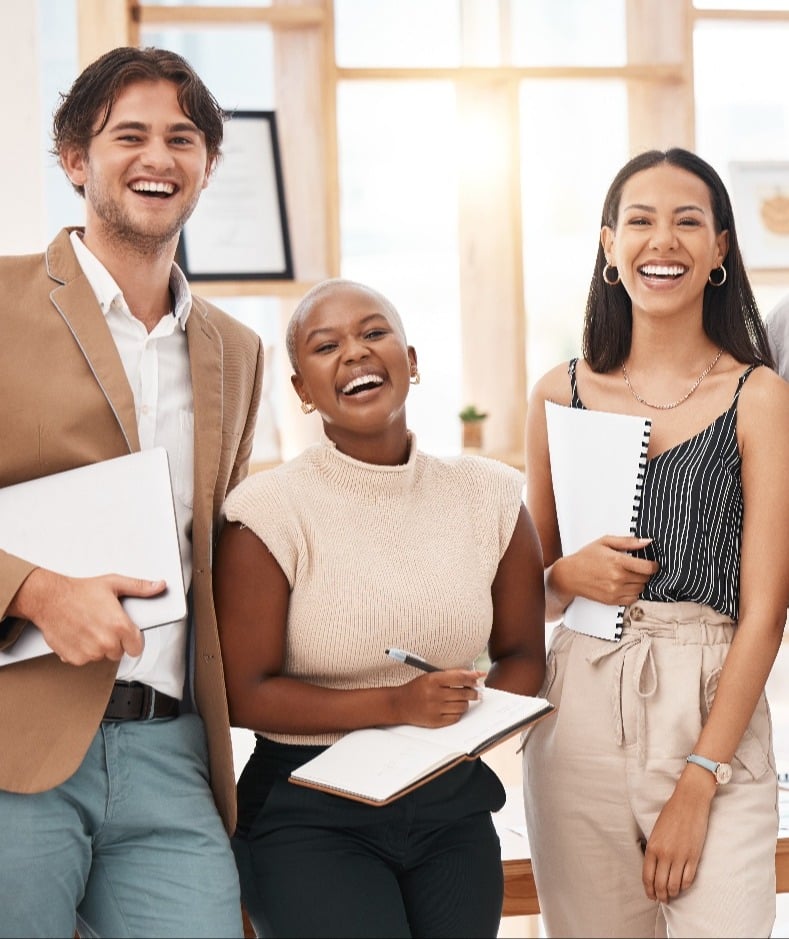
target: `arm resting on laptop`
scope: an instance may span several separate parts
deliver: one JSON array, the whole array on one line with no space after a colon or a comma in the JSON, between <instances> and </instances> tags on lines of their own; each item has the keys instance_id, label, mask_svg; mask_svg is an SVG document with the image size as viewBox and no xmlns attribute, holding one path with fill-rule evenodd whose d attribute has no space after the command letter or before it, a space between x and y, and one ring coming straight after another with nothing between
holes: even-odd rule
<instances>
[{"instance_id":1,"label":"arm resting on laptop","mask_svg":"<svg viewBox=\"0 0 789 939\"><path fill-rule=\"evenodd\" d=\"M36 567L23 581L7 608L7 614L31 621L40 629L49 645L64 662L77 665L106 658L118 661L124 653L134 656L140 655L144 644L141 632L128 616L120 602L120 596L148 597L161 593L165 586L164 581L150 581L113 574L83 578L70 577Z\"/></svg>"}]
</instances>

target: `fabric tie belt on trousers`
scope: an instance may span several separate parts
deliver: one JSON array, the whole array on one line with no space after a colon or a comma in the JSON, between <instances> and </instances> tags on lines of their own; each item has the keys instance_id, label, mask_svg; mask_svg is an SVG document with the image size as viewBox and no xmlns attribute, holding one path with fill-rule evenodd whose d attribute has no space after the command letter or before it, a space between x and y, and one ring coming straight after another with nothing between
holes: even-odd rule
<instances>
[{"instance_id":1,"label":"fabric tie belt on trousers","mask_svg":"<svg viewBox=\"0 0 789 939\"><path fill-rule=\"evenodd\" d=\"M103 721L125 721L129 720L140 721L179 716L179 701L147 685L134 681L116 681L103 717Z\"/></svg>"},{"instance_id":2,"label":"fabric tie belt on trousers","mask_svg":"<svg viewBox=\"0 0 789 939\"><path fill-rule=\"evenodd\" d=\"M621 685L627 651L638 646L634 670L633 684L638 703L636 722L637 763L642 767L646 760L646 726L647 702L658 691L658 674L653 651L653 639L671 639L682 644L701 644L709 628L726 632L722 627L735 625L731 619L699 604L683 603L652 603L634 604L625 611L624 621L625 629L620 641L609 641L601 648L587 657L587 661L593 666L610 656L619 655L612 688L612 714L616 744L621 747L624 742L624 723L622 709ZM662 607L665 618L653 618L648 612L656 607ZM676 608L677 617L669 619L672 606ZM682 616L685 606L691 614L687 619ZM708 619L702 611L711 614Z\"/></svg>"}]
</instances>

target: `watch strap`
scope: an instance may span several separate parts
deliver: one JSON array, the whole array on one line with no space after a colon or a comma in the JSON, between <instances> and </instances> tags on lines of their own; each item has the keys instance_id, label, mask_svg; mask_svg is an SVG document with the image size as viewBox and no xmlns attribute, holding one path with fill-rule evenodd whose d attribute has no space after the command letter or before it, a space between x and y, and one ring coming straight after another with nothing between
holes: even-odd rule
<instances>
[{"instance_id":1,"label":"watch strap","mask_svg":"<svg viewBox=\"0 0 789 939\"><path fill-rule=\"evenodd\" d=\"M692 753L687 757L686 762L696 764L706 769L715 775L717 771L718 763L707 758L694 753Z\"/></svg>"},{"instance_id":2,"label":"watch strap","mask_svg":"<svg viewBox=\"0 0 789 939\"><path fill-rule=\"evenodd\" d=\"M718 785L725 785L731 781L733 774L732 766L728 763L718 762L702 757L697 754L690 754L687 758L687 762L695 763L710 771L714 776Z\"/></svg>"}]
</instances>

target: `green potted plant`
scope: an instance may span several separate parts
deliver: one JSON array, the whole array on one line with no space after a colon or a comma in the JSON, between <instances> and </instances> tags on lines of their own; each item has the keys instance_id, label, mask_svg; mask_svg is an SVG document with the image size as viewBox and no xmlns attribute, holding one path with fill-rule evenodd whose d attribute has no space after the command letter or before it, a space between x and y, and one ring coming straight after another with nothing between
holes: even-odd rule
<instances>
[{"instance_id":1,"label":"green potted plant","mask_svg":"<svg viewBox=\"0 0 789 939\"><path fill-rule=\"evenodd\" d=\"M487 412L480 412L474 404L465 406L459 413L459 418L462 424L463 442L463 449L467 451L481 451L483 442L483 429L484 421L488 416Z\"/></svg>"}]
</instances>

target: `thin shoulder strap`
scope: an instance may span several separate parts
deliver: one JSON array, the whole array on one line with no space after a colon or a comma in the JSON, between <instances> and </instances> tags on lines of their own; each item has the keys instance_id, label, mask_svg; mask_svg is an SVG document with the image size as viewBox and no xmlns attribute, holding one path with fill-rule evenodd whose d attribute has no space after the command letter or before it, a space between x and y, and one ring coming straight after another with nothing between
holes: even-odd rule
<instances>
[{"instance_id":1,"label":"thin shoulder strap","mask_svg":"<svg viewBox=\"0 0 789 939\"><path fill-rule=\"evenodd\" d=\"M758 365L752 363L739 378L737 386L732 403L732 407L736 407L740 393L745 382L753 371Z\"/></svg>"},{"instance_id":2,"label":"thin shoulder strap","mask_svg":"<svg viewBox=\"0 0 789 939\"><path fill-rule=\"evenodd\" d=\"M579 396L577 388L577 380L576 371L578 359L577 357L570 359L568 366L568 373L570 377L571 391L571 407L576 408L583 408L584 406Z\"/></svg>"}]
</instances>

